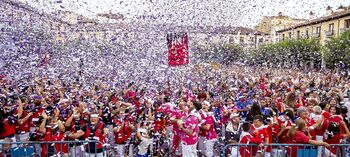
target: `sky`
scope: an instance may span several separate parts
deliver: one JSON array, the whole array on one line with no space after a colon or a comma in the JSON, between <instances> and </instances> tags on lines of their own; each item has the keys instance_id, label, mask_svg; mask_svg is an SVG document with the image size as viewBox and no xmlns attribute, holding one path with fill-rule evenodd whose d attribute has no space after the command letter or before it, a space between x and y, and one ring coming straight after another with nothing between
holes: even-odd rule
<instances>
[{"instance_id":1,"label":"sky","mask_svg":"<svg viewBox=\"0 0 350 157\"><path fill-rule=\"evenodd\" d=\"M137 16L145 15L148 16L157 17L152 21L158 24L166 23L170 24L197 25L207 25L214 26L218 25L229 26L227 25L236 26L254 27L265 16L274 16L281 12L285 15L295 18L309 19L309 11L313 11L318 17L327 14L325 9L328 5L335 9L341 5L346 6L350 6L350 0L19 0L25 2L34 7L44 11L51 12L57 10L65 10L75 12L91 18L96 18L96 14L101 13L121 13L126 17L126 21L135 21Z\"/></svg>"}]
</instances>

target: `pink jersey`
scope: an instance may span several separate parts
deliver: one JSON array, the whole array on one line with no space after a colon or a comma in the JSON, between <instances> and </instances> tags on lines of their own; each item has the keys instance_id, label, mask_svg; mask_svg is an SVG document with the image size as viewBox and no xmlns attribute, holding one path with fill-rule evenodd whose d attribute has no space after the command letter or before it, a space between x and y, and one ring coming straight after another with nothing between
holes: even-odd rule
<instances>
[{"instance_id":1,"label":"pink jersey","mask_svg":"<svg viewBox=\"0 0 350 157\"><path fill-rule=\"evenodd\" d=\"M197 143L198 141L199 125L198 127L199 121L198 117L201 115L194 115L197 113L191 113L187 118L183 126L185 130L192 129L193 131L191 135L187 135L184 131L182 134L182 138L181 139L184 143L186 145L193 145Z\"/></svg>"},{"instance_id":2,"label":"pink jersey","mask_svg":"<svg viewBox=\"0 0 350 157\"><path fill-rule=\"evenodd\" d=\"M204 125L209 124L210 126L209 130L206 131L206 136L207 140L212 140L217 138L217 135L215 129L215 119L213 115L208 114L206 118L205 119Z\"/></svg>"},{"instance_id":3,"label":"pink jersey","mask_svg":"<svg viewBox=\"0 0 350 157\"><path fill-rule=\"evenodd\" d=\"M184 112L179 109L175 109L172 113L171 116L171 120L172 118L175 119L183 119L186 115ZM181 132L176 122L173 123L173 128L174 134L179 136Z\"/></svg>"}]
</instances>

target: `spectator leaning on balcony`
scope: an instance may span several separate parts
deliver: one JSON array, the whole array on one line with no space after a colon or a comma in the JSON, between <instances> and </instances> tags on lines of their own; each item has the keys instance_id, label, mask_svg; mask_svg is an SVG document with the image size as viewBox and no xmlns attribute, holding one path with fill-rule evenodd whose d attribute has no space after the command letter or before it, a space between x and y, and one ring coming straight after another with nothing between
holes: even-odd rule
<instances>
[{"instance_id":1,"label":"spectator leaning on balcony","mask_svg":"<svg viewBox=\"0 0 350 157\"><path fill-rule=\"evenodd\" d=\"M49 110L45 110L41 115L42 115L42 121L39 127L39 132L43 135L42 140L46 142L53 141L63 141L63 135L55 135L64 133L65 129L64 125L62 123L58 118L59 117L54 116L48 112L49 113L45 113ZM67 154L68 152L67 144L42 144L41 156L45 157L48 156L52 156L62 152L63 150L63 153ZM60 138L56 137L58 136L62 136ZM56 145L56 151L55 149L54 145L55 147ZM64 147L66 148L61 148Z\"/></svg>"},{"instance_id":2,"label":"spectator leaning on balcony","mask_svg":"<svg viewBox=\"0 0 350 157\"><path fill-rule=\"evenodd\" d=\"M314 145L323 146L329 147L330 145L329 144L325 142L312 140L311 137L310 133L305 120L301 118L300 118L296 120L295 125L294 123L288 133L288 137L289 141L288 142L292 144L310 144ZM292 146L291 150L289 147L287 150L287 154L292 156L289 157L295 157L297 156L297 152L298 146ZM302 149L304 148L302 145L300 149Z\"/></svg>"},{"instance_id":3,"label":"spectator leaning on balcony","mask_svg":"<svg viewBox=\"0 0 350 157\"><path fill-rule=\"evenodd\" d=\"M338 123L332 122L331 122L325 134L325 141L330 144L340 144L340 142L346 138L350 137L350 133L348 128L345 126L345 134L341 133L340 128ZM341 156L343 149L342 151L342 147L332 146L330 148L326 148L325 151L326 156L332 157ZM340 122L340 125L345 125L345 123L346 122Z\"/></svg>"},{"instance_id":4,"label":"spectator leaning on balcony","mask_svg":"<svg viewBox=\"0 0 350 157\"><path fill-rule=\"evenodd\" d=\"M242 129L243 131L240 137L239 143L242 144L259 144L259 147L263 147L263 140L260 138L255 138L249 133L250 131L251 124L248 122L244 122L242 125ZM254 156L251 151L253 151L253 150L252 146L248 145L249 146L242 146L239 148L239 152L241 157L249 157Z\"/></svg>"},{"instance_id":5,"label":"spectator leaning on balcony","mask_svg":"<svg viewBox=\"0 0 350 157\"><path fill-rule=\"evenodd\" d=\"M126 117L125 115L125 111L123 110L117 111L117 114L113 121L114 125L114 130L113 128L114 135L115 145L117 149L117 154L116 156L120 157L124 156L126 147L126 142L127 144L129 134L131 134L130 123Z\"/></svg>"},{"instance_id":6,"label":"spectator leaning on balcony","mask_svg":"<svg viewBox=\"0 0 350 157\"><path fill-rule=\"evenodd\" d=\"M98 113L95 112L90 115L90 123L84 128L82 128L81 134L82 132L86 139L91 140L96 140L99 142L89 142L85 147L86 153L87 151L86 156L92 155L93 156L101 157L106 156L106 152L103 152L103 145L105 144L106 140L106 138L105 138L108 133L108 128L106 128L106 126L100 119L99 121L99 117Z\"/></svg>"},{"instance_id":7,"label":"spectator leaning on balcony","mask_svg":"<svg viewBox=\"0 0 350 157\"><path fill-rule=\"evenodd\" d=\"M83 141L84 139L84 137L82 136L78 137L76 136L78 131L80 131L82 127L86 127L86 123L87 123L82 117L83 114L87 114L76 108L74 109L73 110L73 114L69 115L65 124L67 130L66 134L68 135L68 140L72 140L72 141L76 140L80 140ZM73 143L69 145L70 147L70 153L79 156L83 156L85 153L85 149L83 145L83 143ZM81 105L83 105L82 103Z\"/></svg>"},{"instance_id":8,"label":"spectator leaning on balcony","mask_svg":"<svg viewBox=\"0 0 350 157\"><path fill-rule=\"evenodd\" d=\"M0 128L3 128L1 129L0 130L0 142L5 142L5 139L12 139L10 140L15 141L15 129L14 125L15 121L7 118L8 117L4 117L4 116L1 112L0 115ZM2 151L2 147L4 146L0 145L0 149L1 149L0 151ZM4 129L5 128L7 129Z\"/></svg>"},{"instance_id":9,"label":"spectator leaning on balcony","mask_svg":"<svg viewBox=\"0 0 350 157\"><path fill-rule=\"evenodd\" d=\"M27 100L26 100L22 103L21 97L20 99L19 97L18 102L19 106L18 107L17 111L16 111L18 115L18 121L16 124L16 142L25 141L29 139L30 128L30 124L33 113L30 109L29 109Z\"/></svg>"}]
</instances>

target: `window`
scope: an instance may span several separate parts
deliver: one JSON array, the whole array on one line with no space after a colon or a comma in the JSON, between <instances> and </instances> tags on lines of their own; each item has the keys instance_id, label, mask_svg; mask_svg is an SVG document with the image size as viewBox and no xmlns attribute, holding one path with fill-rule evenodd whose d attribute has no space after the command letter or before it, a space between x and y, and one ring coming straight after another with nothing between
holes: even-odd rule
<instances>
[{"instance_id":1,"label":"window","mask_svg":"<svg viewBox=\"0 0 350 157\"><path fill-rule=\"evenodd\" d=\"M328 31L325 32L325 35L328 37L332 36L334 33L334 23L330 23L332 24L329 24L329 28Z\"/></svg>"},{"instance_id":2,"label":"window","mask_svg":"<svg viewBox=\"0 0 350 157\"><path fill-rule=\"evenodd\" d=\"M309 31L307 29L305 32L305 36L308 40L309 36Z\"/></svg>"},{"instance_id":3,"label":"window","mask_svg":"<svg viewBox=\"0 0 350 157\"><path fill-rule=\"evenodd\" d=\"M316 33L317 37L319 37L321 32L321 26L317 27L316 28Z\"/></svg>"},{"instance_id":4,"label":"window","mask_svg":"<svg viewBox=\"0 0 350 157\"><path fill-rule=\"evenodd\" d=\"M332 32L334 31L334 23L330 24L329 25L329 31Z\"/></svg>"},{"instance_id":5,"label":"window","mask_svg":"<svg viewBox=\"0 0 350 157\"><path fill-rule=\"evenodd\" d=\"M243 43L244 41L244 37L240 37L240 43Z\"/></svg>"},{"instance_id":6,"label":"window","mask_svg":"<svg viewBox=\"0 0 350 157\"><path fill-rule=\"evenodd\" d=\"M289 38L292 38L292 34L293 33L289 32Z\"/></svg>"},{"instance_id":7,"label":"window","mask_svg":"<svg viewBox=\"0 0 350 157\"><path fill-rule=\"evenodd\" d=\"M285 40L285 34L282 34L282 40Z\"/></svg>"},{"instance_id":8,"label":"window","mask_svg":"<svg viewBox=\"0 0 350 157\"><path fill-rule=\"evenodd\" d=\"M229 39L229 43L234 43L234 37L232 35Z\"/></svg>"},{"instance_id":9,"label":"window","mask_svg":"<svg viewBox=\"0 0 350 157\"><path fill-rule=\"evenodd\" d=\"M300 31L298 29L297 34L297 39L301 38L300 37Z\"/></svg>"},{"instance_id":10,"label":"window","mask_svg":"<svg viewBox=\"0 0 350 157\"><path fill-rule=\"evenodd\" d=\"M346 19L345 22L345 28L350 28L350 19Z\"/></svg>"}]
</instances>

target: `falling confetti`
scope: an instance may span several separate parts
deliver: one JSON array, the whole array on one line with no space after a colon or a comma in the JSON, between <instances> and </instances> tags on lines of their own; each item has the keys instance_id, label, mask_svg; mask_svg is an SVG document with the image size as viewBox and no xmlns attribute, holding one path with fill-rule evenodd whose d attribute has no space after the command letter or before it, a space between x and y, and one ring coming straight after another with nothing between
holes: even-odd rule
<instances>
[{"instance_id":1,"label":"falling confetti","mask_svg":"<svg viewBox=\"0 0 350 157\"><path fill-rule=\"evenodd\" d=\"M196 143L199 135L209 139L201 143L206 145L211 144L211 140L217 142L212 147L215 156L219 156L225 146L232 138L234 143L240 142L238 131L226 126L235 126L234 117L247 121L254 118L253 110L263 110L265 126L273 125L277 118L286 118L288 108L296 109L311 104L327 104L349 106L349 43L348 33L330 40L324 46L316 40L301 39L274 43L274 29L288 28L279 20L286 18L300 23L310 21L311 12L317 17L324 17L326 13L325 7L336 8L333 14L348 13L350 2L345 0L334 2L324 0L318 1L292 1L240 0L236 1L160 0L106 0L102 1L70 0L7 0L0 2L0 7L2 14L0 22L0 91L1 111L9 107L17 110L19 103L18 97L28 100L25 113L36 111L34 120L39 122L39 108L47 106L45 114L58 114L61 122L70 118L79 117L74 127L81 127L80 131L95 130L102 138L95 136L85 139L87 144L92 139L108 139L103 144L114 157L116 152L112 141L121 139L129 151L129 156L147 152L146 148L150 145L155 149L150 151L161 156L173 155L182 151L174 150L172 140L179 138L184 144ZM56 132L45 131L44 135L55 134L55 141L68 141L70 132L60 133L58 122L46 126ZM101 129L89 128L93 123L89 116L92 112L97 112L98 121L103 122L112 133L107 135ZM211 106L195 112L193 102L203 93L209 99L200 106ZM279 19L269 24L279 26L266 32L258 31L258 26L268 19ZM136 134L138 129L151 130L141 135ZM231 138L225 136L230 130L233 134ZM9 113L6 118L16 121ZM193 148L195 154L204 152ZM55 106L52 112L48 110L49 106ZM341 116L350 116L348 111ZM325 61L327 68L321 67ZM50 144L56 148L59 144ZM320 50L328 50L323 54ZM331 115L337 118L341 115ZM327 67L334 67L333 71Z\"/></svg>"}]
</instances>

